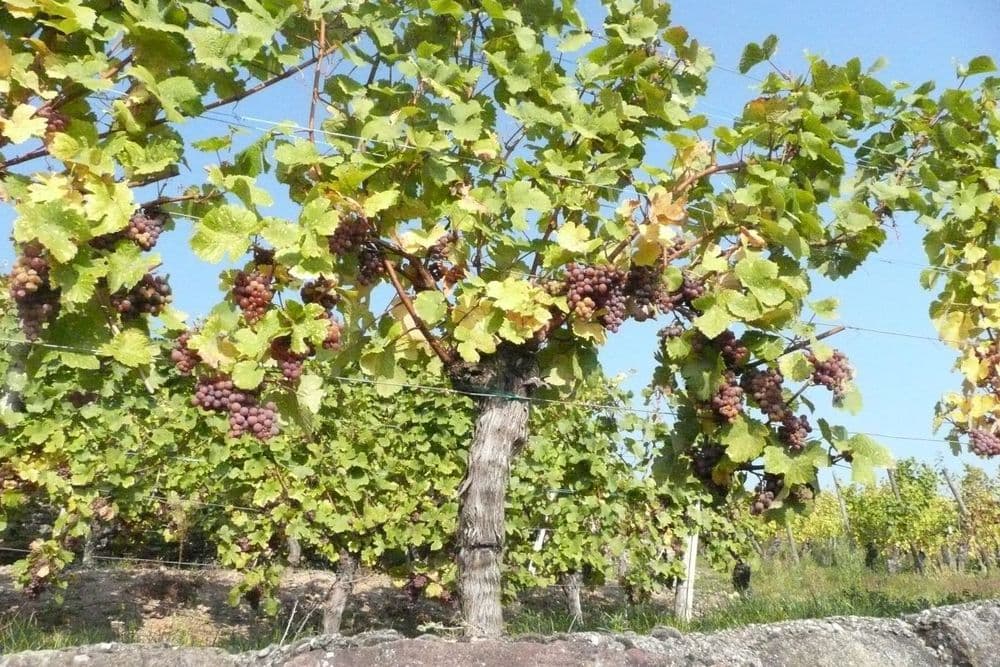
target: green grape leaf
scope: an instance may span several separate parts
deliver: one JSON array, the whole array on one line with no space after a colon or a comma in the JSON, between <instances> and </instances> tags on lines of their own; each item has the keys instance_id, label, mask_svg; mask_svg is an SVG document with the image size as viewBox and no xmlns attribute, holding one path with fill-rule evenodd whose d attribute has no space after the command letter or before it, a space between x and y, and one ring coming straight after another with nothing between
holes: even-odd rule
<instances>
[{"instance_id":1,"label":"green grape leaf","mask_svg":"<svg viewBox=\"0 0 1000 667\"><path fill-rule=\"evenodd\" d=\"M147 365L151 363L156 353L156 348L150 341L146 335L136 329L129 328L121 331L99 349L100 354L111 357L115 360L124 365L132 368Z\"/></svg>"},{"instance_id":2,"label":"green grape leaf","mask_svg":"<svg viewBox=\"0 0 1000 667\"><path fill-rule=\"evenodd\" d=\"M254 213L244 208L226 204L213 209L196 225L194 235L191 240L191 247L200 258L208 262L217 263L227 256L234 261L243 255L249 247L252 235L259 232L261 228L261 222Z\"/></svg>"},{"instance_id":3,"label":"green grape leaf","mask_svg":"<svg viewBox=\"0 0 1000 667\"><path fill-rule=\"evenodd\" d=\"M256 389L264 381L264 368L255 361L251 360L243 360L236 363L232 369L231 376L234 384L239 388L249 390Z\"/></svg>"},{"instance_id":4,"label":"green grape leaf","mask_svg":"<svg viewBox=\"0 0 1000 667\"><path fill-rule=\"evenodd\" d=\"M811 482L816 477L816 469L829 466L829 456L823 446L815 442L810 444L803 450L796 454L788 454L783 447L775 446L769 446L765 448L763 458L766 472L783 475L787 486Z\"/></svg>"},{"instance_id":5,"label":"green grape leaf","mask_svg":"<svg viewBox=\"0 0 1000 667\"><path fill-rule=\"evenodd\" d=\"M875 483L875 469L893 467L894 460L889 450L867 435L861 434L854 434L850 438L841 441L836 444L837 449L843 453L849 453L851 457L852 479L856 484L871 485Z\"/></svg>"},{"instance_id":6,"label":"green grape leaf","mask_svg":"<svg viewBox=\"0 0 1000 667\"><path fill-rule=\"evenodd\" d=\"M726 426L723 430L720 441L726 448L726 456L735 463L740 463L753 460L760 456L766 446L769 431L767 427L753 420L749 420L743 416L739 416L736 421Z\"/></svg>"}]
</instances>

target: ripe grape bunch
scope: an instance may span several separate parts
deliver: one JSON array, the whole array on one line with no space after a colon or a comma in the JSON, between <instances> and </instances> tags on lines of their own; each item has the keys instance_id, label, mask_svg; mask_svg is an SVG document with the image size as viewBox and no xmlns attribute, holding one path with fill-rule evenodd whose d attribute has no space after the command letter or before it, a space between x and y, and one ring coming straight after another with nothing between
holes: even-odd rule
<instances>
[{"instance_id":1,"label":"ripe grape bunch","mask_svg":"<svg viewBox=\"0 0 1000 667\"><path fill-rule=\"evenodd\" d=\"M669 312L681 307L686 307L695 312L699 312L692 302L704 295L707 289L702 280L690 274L684 274L681 286L672 292L662 291L660 297L658 305L663 312Z\"/></svg>"},{"instance_id":2,"label":"ripe grape bunch","mask_svg":"<svg viewBox=\"0 0 1000 667\"><path fill-rule=\"evenodd\" d=\"M617 332L627 313L627 303L624 292L625 276L619 269L609 266L583 266L572 263L566 266L566 274L568 305L574 314L583 319L590 319L596 314L601 325L612 332Z\"/></svg>"},{"instance_id":3,"label":"ripe grape bunch","mask_svg":"<svg viewBox=\"0 0 1000 667\"><path fill-rule=\"evenodd\" d=\"M124 318L134 318L146 313L155 316L161 314L166 307L172 300L172 291L165 277L147 273L140 279L138 283L128 290L119 292L111 295L111 303Z\"/></svg>"},{"instance_id":4,"label":"ripe grape bunch","mask_svg":"<svg viewBox=\"0 0 1000 667\"><path fill-rule=\"evenodd\" d=\"M124 231L124 236L131 240L143 250L148 251L155 246L167 222L167 215L157 209L147 208L136 211L131 217L128 225Z\"/></svg>"},{"instance_id":5,"label":"ripe grape bunch","mask_svg":"<svg viewBox=\"0 0 1000 667\"><path fill-rule=\"evenodd\" d=\"M782 390L783 375L775 369L766 369L768 370L750 372L743 375L742 384L744 389L753 399L762 412L772 421L779 422L789 413L783 397Z\"/></svg>"},{"instance_id":6,"label":"ripe grape bunch","mask_svg":"<svg viewBox=\"0 0 1000 667\"><path fill-rule=\"evenodd\" d=\"M331 310L336 307L340 300L340 296L335 290L337 284L323 277L320 277L315 280L305 282L300 291L300 295L304 303L314 303L320 305L326 310Z\"/></svg>"},{"instance_id":7,"label":"ripe grape bunch","mask_svg":"<svg viewBox=\"0 0 1000 667\"><path fill-rule=\"evenodd\" d=\"M238 271L235 276L233 286L233 296L237 304L243 312L245 319L250 323L255 323L263 317L270 305L273 294L271 276L266 276L259 271Z\"/></svg>"},{"instance_id":8,"label":"ripe grape bunch","mask_svg":"<svg viewBox=\"0 0 1000 667\"><path fill-rule=\"evenodd\" d=\"M171 360L175 365L178 371L185 375L189 375L201 359L197 352L188 348L188 343L192 335L192 331L185 331L178 336L174 347L171 352Z\"/></svg>"},{"instance_id":9,"label":"ripe grape bunch","mask_svg":"<svg viewBox=\"0 0 1000 667\"><path fill-rule=\"evenodd\" d=\"M427 269L431 276L436 280L441 280L447 272L448 268L445 260L452 246L457 240L458 236L457 232L451 232L443 236L428 248L425 263Z\"/></svg>"},{"instance_id":10,"label":"ripe grape bunch","mask_svg":"<svg viewBox=\"0 0 1000 667\"><path fill-rule=\"evenodd\" d=\"M333 234L328 239L329 249L334 255L346 256L360 249L370 239L370 230L366 221L357 215L351 214L340 221Z\"/></svg>"},{"instance_id":11,"label":"ripe grape bunch","mask_svg":"<svg viewBox=\"0 0 1000 667\"><path fill-rule=\"evenodd\" d=\"M812 428L806 416L802 415L798 416L788 413L782 420L778 430L778 438L787 448L790 452L798 452L804 449L807 440Z\"/></svg>"},{"instance_id":12,"label":"ripe grape bunch","mask_svg":"<svg viewBox=\"0 0 1000 667\"><path fill-rule=\"evenodd\" d=\"M783 485L783 478L779 475L765 473L756 489L756 495L750 509L752 515L759 515L770 509L776 498L781 492Z\"/></svg>"},{"instance_id":13,"label":"ripe grape bunch","mask_svg":"<svg viewBox=\"0 0 1000 667\"><path fill-rule=\"evenodd\" d=\"M656 317L657 313L657 307L664 298L662 280L662 263L651 266L634 266L628 270L625 292L629 295L629 312L634 319L641 322Z\"/></svg>"},{"instance_id":14,"label":"ripe grape bunch","mask_svg":"<svg viewBox=\"0 0 1000 667\"><path fill-rule=\"evenodd\" d=\"M1000 437L990 430L982 429L974 429L969 432L970 440L970 448L973 453L984 458L1000 456Z\"/></svg>"},{"instance_id":15,"label":"ripe grape bunch","mask_svg":"<svg viewBox=\"0 0 1000 667\"><path fill-rule=\"evenodd\" d=\"M225 377L199 378L192 403L203 410L217 412L229 412L230 437L238 438L245 434L249 434L260 440L267 440L278 433L278 429L275 404L270 402L261 407L255 397L236 388L232 380Z\"/></svg>"},{"instance_id":16,"label":"ripe grape bunch","mask_svg":"<svg viewBox=\"0 0 1000 667\"><path fill-rule=\"evenodd\" d=\"M726 370L718 389L711 399L711 407L714 413L729 423L735 422L742 412L744 391L740 386L739 380L733 371Z\"/></svg>"},{"instance_id":17,"label":"ripe grape bunch","mask_svg":"<svg viewBox=\"0 0 1000 667\"><path fill-rule=\"evenodd\" d=\"M367 244L358 252L358 268L357 281L360 286L369 286L375 284L379 279L385 270L382 255L378 248L371 244Z\"/></svg>"},{"instance_id":18,"label":"ripe grape bunch","mask_svg":"<svg viewBox=\"0 0 1000 667\"><path fill-rule=\"evenodd\" d=\"M682 336L685 330L683 326L679 324L672 324L662 328L656 333L663 343L669 340Z\"/></svg>"},{"instance_id":19,"label":"ripe grape bunch","mask_svg":"<svg viewBox=\"0 0 1000 667\"><path fill-rule=\"evenodd\" d=\"M283 336L272 340L270 347L271 357L277 362L284 378L295 383L302 376L303 372L303 362L310 355L296 353L291 350L291 341L289 336Z\"/></svg>"},{"instance_id":20,"label":"ripe grape bunch","mask_svg":"<svg viewBox=\"0 0 1000 667\"><path fill-rule=\"evenodd\" d=\"M320 316L320 319L325 319L328 323L326 337L323 342L323 348L332 351L339 349L341 345L342 337L342 329L341 324L334 319L329 313L325 313Z\"/></svg>"},{"instance_id":21,"label":"ripe grape bunch","mask_svg":"<svg viewBox=\"0 0 1000 667\"><path fill-rule=\"evenodd\" d=\"M269 402L264 405L259 405L252 398L248 404L235 404L231 407L229 419L231 437L236 438L248 434L259 440L267 440L277 435L279 431L277 420L277 408L273 402Z\"/></svg>"},{"instance_id":22,"label":"ripe grape bunch","mask_svg":"<svg viewBox=\"0 0 1000 667\"><path fill-rule=\"evenodd\" d=\"M35 115L46 120L46 134L52 134L66 131L69 123L69 119L67 115L46 105L38 109L35 113Z\"/></svg>"},{"instance_id":23,"label":"ripe grape bunch","mask_svg":"<svg viewBox=\"0 0 1000 667\"><path fill-rule=\"evenodd\" d=\"M45 323L59 311L59 291L52 288L49 279L50 265L44 254L42 246L37 243L29 243L23 247L21 256L15 261L10 278L10 294L16 305L23 332L29 340L37 340Z\"/></svg>"},{"instance_id":24,"label":"ripe grape bunch","mask_svg":"<svg viewBox=\"0 0 1000 667\"><path fill-rule=\"evenodd\" d=\"M195 393L192 401L193 405L207 411L224 412L230 411L232 404L241 405L248 401L248 395L235 387L231 379L224 377L215 377L211 378L200 378L197 383Z\"/></svg>"},{"instance_id":25,"label":"ripe grape bunch","mask_svg":"<svg viewBox=\"0 0 1000 667\"><path fill-rule=\"evenodd\" d=\"M698 447L691 451L692 466L695 477L704 482L711 481L714 468L718 465L725 453L725 448L718 444L706 444Z\"/></svg>"},{"instance_id":26,"label":"ripe grape bunch","mask_svg":"<svg viewBox=\"0 0 1000 667\"><path fill-rule=\"evenodd\" d=\"M821 361L812 353L808 353L808 358L814 369L812 376L812 381L833 391L835 400L842 400L853 377L853 371L845 355L839 351L835 351L828 359Z\"/></svg>"},{"instance_id":27,"label":"ripe grape bunch","mask_svg":"<svg viewBox=\"0 0 1000 667\"><path fill-rule=\"evenodd\" d=\"M727 367L734 369L739 368L746 364L750 356L750 352L746 345L732 331L726 330L713 340L718 348Z\"/></svg>"}]
</instances>

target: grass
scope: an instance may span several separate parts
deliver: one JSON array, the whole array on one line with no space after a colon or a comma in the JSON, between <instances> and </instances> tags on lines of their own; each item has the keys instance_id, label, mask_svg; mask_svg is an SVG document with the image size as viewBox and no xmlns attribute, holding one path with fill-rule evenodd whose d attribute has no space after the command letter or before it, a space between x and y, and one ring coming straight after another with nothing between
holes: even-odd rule
<instances>
[{"instance_id":1,"label":"grass","mask_svg":"<svg viewBox=\"0 0 1000 667\"><path fill-rule=\"evenodd\" d=\"M510 634L548 634L572 630L627 631L647 633L656 626L670 626L686 631L713 631L750 624L844 615L892 617L936 606L1000 597L1000 574L929 572L926 576L908 572L893 574L869 571L854 557L842 557L836 566L820 566L807 559L800 565L777 562L755 567L751 592L743 597L732 594L727 578L712 572L700 573L696 588L696 618L688 625L674 619L669 597L637 605L627 605L618 600L589 596L584 603L584 620L576 622L562 609L557 595L551 597L546 604L525 605L509 617Z\"/></svg>"},{"instance_id":2,"label":"grass","mask_svg":"<svg viewBox=\"0 0 1000 667\"><path fill-rule=\"evenodd\" d=\"M1000 597L1000 573L931 572L927 574L870 572L853 556L841 555L834 566L822 566L807 558L799 566L778 561L754 567L751 592L743 597L732 595L728 577L711 571L699 572L696 588L696 619L686 626L673 619L670 595L665 595L643 604L627 605L613 588L583 595L584 619L574 622L563 608L560 590L539 591L528 595L507 613L509 634L543 634L587 630L646 633L658 626L671 626L686 631L711 631L750 624L841 615L896 616L940 605ZM35 649L56 649L92 643L137 641L137 625L125 623L114 628L104 623L83 627L72 627L72 609L63 609L49 617L0 614L0 654ZM199 638L182 631L164 639L176 645L208 644L234 652L254 650L281 641L287 619L263 620L242 634L222 634L212 639ZM406 627L406 608L400 607L381 620L396 628Z\"/></svg>"}]
</instances>

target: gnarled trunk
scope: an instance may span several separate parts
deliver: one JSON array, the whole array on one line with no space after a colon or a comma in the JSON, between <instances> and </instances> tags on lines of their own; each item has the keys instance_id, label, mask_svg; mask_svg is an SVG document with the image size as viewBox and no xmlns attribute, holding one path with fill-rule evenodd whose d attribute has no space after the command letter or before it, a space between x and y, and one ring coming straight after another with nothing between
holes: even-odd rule
<instances>
[{"instance_id":1,"label":"gnarled trunk","mask_svg":"<svg viewBox=\"0 0 1000 667\"><path fill-rule=\"evenodd\" d=\"M578 623L582 621L581 591L583 580L582 574L578 572L565 573L562 577L562 584L564 591L567 608L567 613L570 615L572 624Z\"/></svg>"},{"instance_id":2,"label":"gnarled trunk","mask_svg":"<svg viewBox=\"0 0 1000 667\"><path fill-rule=\"evenodd\" d=\"M499 637L502 633L501 568L505 531L504 505L509 480L511 459L520 450L528 435L528 402L519 399L527 397L535 377L535 360L532 353L502 346L498 352L476 369L480 375L469 390L491 395L479 398L477 414L468 460L466 475L459 490L458 557L459 590L466 635L477 637Z\"/></svg>"},{"instance_id":3,"label":"gnarled trunk","mask_svg":"<svg viewBox=\"0 0 1000 667\"><path fill-rule=\"evenodd\" d=\"M344 611L349 597L353 589L353 585L357 572L357 562L355 558L346 552L341 552L337 572L337 579L331 587L322 603L323 621L323 633L327 635L339 635Z\"/></svg>"}]
</instances>

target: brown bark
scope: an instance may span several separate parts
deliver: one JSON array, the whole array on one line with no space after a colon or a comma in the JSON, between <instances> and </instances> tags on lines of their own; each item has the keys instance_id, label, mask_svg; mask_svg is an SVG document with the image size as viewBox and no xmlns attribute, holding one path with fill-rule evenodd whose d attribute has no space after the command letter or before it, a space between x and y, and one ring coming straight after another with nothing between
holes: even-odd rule
<instances>
[{"instance_id":1,"label":"brown bark","mask_svg":"<svg viewBox=\"0 0 1000 667\"><path fill-rule=\"evenodd\" d=\"M357 561L349 554L342 552L340 556L337 579L328 592L323 602L322 608L323 612L323 633L327 635L339 635L344 611L349 597L353 589L353 585L357 572Z\"/></svg>"},{"instance_id":2,"label":"brown bark","mask_svg":"<svg viewBox=\"0 0 1000 667\"><path fill-rule=\"evenodd\" d=\"M473 369L477 377L470 390L491 395L480 398L468 459L466 475L459 489L458 558L459 589L466 635L477 637L497 637L502 634L501 571L505 530L505 500L509 479L511 459L523 445L528 435L528 403L522 399L528 396L536 373L534 357L531 353L511 347L501 347L494 355ZM455 378L455 385L461 384L462 380Z\"/></svg>"},{"instance_id":3,"label":"brown bark","mask_svg":"<svg viewBox=\"0 0 1000 667\"><path fill-rule=\"evenodd\" d=\"M579 623L583 618L581 600L582 574L578 572L563 574L562 580L562 584L567 606L567 612L570 616L573 623Z\"/></svg>"}]
</instances>

